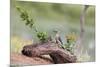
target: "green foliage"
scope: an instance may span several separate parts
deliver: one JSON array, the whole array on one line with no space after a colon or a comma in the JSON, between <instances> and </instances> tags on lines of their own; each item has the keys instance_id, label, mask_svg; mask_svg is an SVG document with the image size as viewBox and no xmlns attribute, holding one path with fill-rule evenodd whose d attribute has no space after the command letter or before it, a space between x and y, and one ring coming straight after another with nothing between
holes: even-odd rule
<instances>
[{"instance_id":1,"label":"green foliage","mask_svg":"<svg viewBox=\"0 0 100 67\"><path fill-rule=\"evenodd\" d=\"M67 43L63 45L63 49L64 48L72 53L73 53L74 49L75 42L74 44L73 42L69 43L67 41Z\"/></svg>"},{"instance_id":2,"label":"green foliage","mask_svg":"<svg viewBox=\"0 0 100 67\"><path fill-rule=\"evenodd\" d=\"M42 43L46 42L47 40L47 33L45 32L39 32L38 31L37 36Z\"/></svg>"},{"instance_id":3,"label":"green foliage","mask_svg":"<svg viewBox=\"0 0 100 67\"><path fill-rule=\"evenodd\" d=\"M24 22L25 21L26 21L25 25L30 27L32 29L33 28L37 34L38 39L43 43L47 41L47 33L45 32L41 32L37 31L37 27L36 29L33 19L29 17L28 12L25 10L19 7L16 7L19 12L21 13L20 16Z\"/></svg>"},{"instance_id":4,"label":"green foliage","mask_svg":"<svg viewBox=\"0 0 100 67\"><path fill-rule=\"evenodd\" d=\"M16 7L19 12L20 12L20 19L21 17L23 21L26 21L25 25L31 27L29 28L34 28L37 33L36 27L35 27L33 19L29 17L28 12L20 7L16 6L18 7Z\"/></svg>"},{"instance_id":5,"label":"green foliage","mask_svg":"<svg viewBox=\"0 0 100 67\"><path fill-rule=\"evenodd\" d=\"M76 40L76 35L72 33L72 34L67 35L66 38L66 44L63 45L63 49L64 48L72 53L73 53Z\"/></svg>"}]
</instances>

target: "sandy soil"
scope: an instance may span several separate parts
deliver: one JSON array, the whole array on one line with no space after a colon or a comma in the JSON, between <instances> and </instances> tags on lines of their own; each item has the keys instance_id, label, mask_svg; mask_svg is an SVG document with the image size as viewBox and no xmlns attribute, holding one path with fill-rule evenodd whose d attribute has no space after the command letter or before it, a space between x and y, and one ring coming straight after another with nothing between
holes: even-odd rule
<instances>
[{"instance_id":1,"label":"sandy soil","mask_svg":"<svg viewBox=\"0 0 100 67\"><path fill-rule=\"evenodd\" d=\"M39 57L28 57L21 54L13 53L11 53L11 59L10 57L11 65L38 65L49 64L53 64L52 59L47 55Z\"/></svg>"}]
</instances>

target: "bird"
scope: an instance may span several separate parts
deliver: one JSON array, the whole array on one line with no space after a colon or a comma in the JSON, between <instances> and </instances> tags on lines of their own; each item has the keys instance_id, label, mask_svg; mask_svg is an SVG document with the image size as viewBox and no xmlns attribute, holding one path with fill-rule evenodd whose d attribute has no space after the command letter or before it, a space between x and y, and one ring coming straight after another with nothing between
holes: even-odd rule
<instances>
[{"instance_id":1,"label":"bird","mask_svg":"<svg viewBox=\"0 0 100 67\"><path fill-rule=\"evenodd\" d=\"M63 43L60 36L59 31L55 30L53 31L55 34L55 42L58 44L63 45Z\"/></svg>"}]
</instances>

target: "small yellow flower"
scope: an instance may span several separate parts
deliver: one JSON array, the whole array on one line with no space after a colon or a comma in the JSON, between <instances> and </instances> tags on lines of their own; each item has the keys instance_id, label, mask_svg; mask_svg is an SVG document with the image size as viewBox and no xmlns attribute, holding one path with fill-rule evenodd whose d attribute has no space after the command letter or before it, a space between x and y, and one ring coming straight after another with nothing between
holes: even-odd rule
<instances>
[{"instance_id":1,"label":"small yellow flower","mask_svg":"<svg viewBox=\"0 0 100 67\"><path fill-rule=\"evenodd\" d=\"M70 34L66 36L66 40L69 40L76 41L76 35L73 33Z\"/></svg>"}]
</instances>

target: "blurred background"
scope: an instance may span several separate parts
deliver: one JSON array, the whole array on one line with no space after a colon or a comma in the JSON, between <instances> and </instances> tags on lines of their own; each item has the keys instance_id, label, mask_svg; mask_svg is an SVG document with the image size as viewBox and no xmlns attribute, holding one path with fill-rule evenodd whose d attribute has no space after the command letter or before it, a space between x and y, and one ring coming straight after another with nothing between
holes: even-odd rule
<instances>
[{"instance_id":1,"label":"blurred background","mask_svg":"<svg viewBox=\"0 0 100 67\"><path fill-rule=\"evenodd\" d=\"M66 42L65 40L65 36L70 33L73 32L78 36L80 35L80 15L83 9L83 6L85 5L75 4L61 4L55 3L33 2L29 2L19 1L11 0L10 17L11 23L10 22L11 27L10 25L11 33L11 52L20 53L23 46L29 44L33 43L34 42L38 42L38 40L36 36L36 33L33 31L27 26L25 24L20 17L20 13L17 11L16 6L20 6L21 7L27 11L28 11L29 14L31 18L33 18L35 22L35 24L39 31L45 31L49 33L47 34L54 36L53 30L55 29L60 31L60 34L64 43ZM95 6L91 5L90 6L87 11L85 21L85 37L84 44L81 45L83 46L82 49L79 51L82 51L82 54L80 54L79 59L79 61L85 62L86 61L95 61Z\"/></svg>"}]
</instances>

